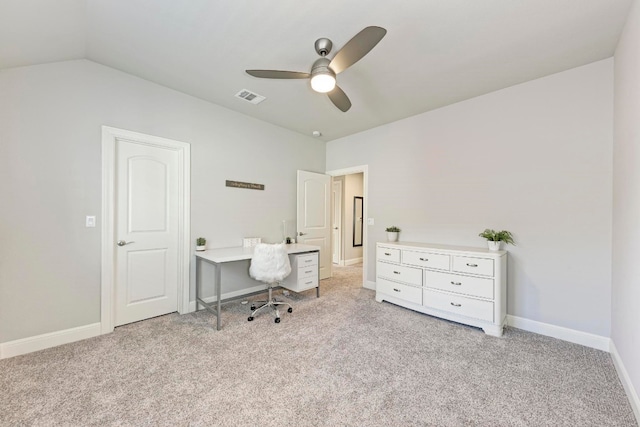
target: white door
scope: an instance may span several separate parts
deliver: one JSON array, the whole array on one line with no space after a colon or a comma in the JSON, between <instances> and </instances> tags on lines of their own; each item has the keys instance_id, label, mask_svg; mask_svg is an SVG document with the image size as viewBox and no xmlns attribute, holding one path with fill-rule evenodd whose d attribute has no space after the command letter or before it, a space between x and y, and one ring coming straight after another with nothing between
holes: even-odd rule
<instances>
[{"instance_id":1,"label":"white door","mask_svg":"<svg viewBox=\"0 0 640 427\"><path fill-rule=\"evenodd\" d=\"M178 191L179 185L179 155L177 151L134 141L118 139L116 143L116 165L115 188L116 192L115 235L116 243L115 266L114 325L117 326L177 311L179 262L178 255L179 211Z\"/></svg>"},{"instance_id":2,"label":"white door","mask_svg":"<svg viewBox=\"0 0 640 427\"><path fill-rule=\"evenodd\" d=\"M331 215L330 211L331 199L331 177L327 175L298 170L297 175L297 213L298 243L320 246L320 279L331 278Z\"/></svg>"},{"instance_id":3,"label":"white door","mask_svg":"<svg viewBox=\"0 0 640 427\"><path fill-rule=\"evenodd\" d=\"M333 258L332 260L333 264L340 264L341 254L341 232L342 202L342 181L334 181L333 184Z\"/></svg>"}]
</instances>

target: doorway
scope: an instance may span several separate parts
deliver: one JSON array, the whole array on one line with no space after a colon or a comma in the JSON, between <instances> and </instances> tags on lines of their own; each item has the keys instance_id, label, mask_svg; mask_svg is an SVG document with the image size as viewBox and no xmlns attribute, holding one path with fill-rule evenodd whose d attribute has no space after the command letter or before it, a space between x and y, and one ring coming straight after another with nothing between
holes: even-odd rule
<instances>
[{"instance_id":1,"label":"doorway","mask_svg":"<svg viewBox=\"0 0 640 427\"><path fill-rule=\"evenodd\" d=\"M186 143L124 130L103 126L102 144L103 200L102 242L102 264L101 333L109 333L117 326L176 311L184 314L189 308L190 164L190 146Z\"/></svg>"},{"instance_id":2,"label":"doorway","mask_svg":"<svg viewBox=\"0 0 640 427\"><path fill-rule=\"evenodd\" d=\"M332 259L334 267L338 268L345 267L357 267L362 269L362 277L363 287L368 287L366 278L367 258L367 215L368 197L367 192L368 182L368 166L364 165L345 169L327 171L328 175L332 176L333 184L333 222L332 226L333 232L333 253Z\"/></svg>"}]
</instances>

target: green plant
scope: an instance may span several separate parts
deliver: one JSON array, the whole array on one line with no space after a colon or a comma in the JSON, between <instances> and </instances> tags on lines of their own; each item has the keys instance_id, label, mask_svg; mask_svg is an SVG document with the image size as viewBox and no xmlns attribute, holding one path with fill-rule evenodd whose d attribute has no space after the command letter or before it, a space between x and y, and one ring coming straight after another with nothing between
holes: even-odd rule
<instances>
[{"instance_id":1,"label":"green plant","mask_svg":"<svg viewBox=\"0 0 640 427\"><path fill-rule=\"evenodd\" d=\"M515 245L512 233L508 231L504 230L500 231L496 231L492 229L486 229L478 235L490 241L502 241L506 243L506 244L510 244Z\"/></svg>"},{"instance_id":2,"label":"green plant","mask_svg":"<svg viewBox=\"0 0 640 427\"><path fill-rule=\"evenodd\" d=\"M400 232L401 230L401 229L395 226L391 226L386 228L386 232Z\"/></svg>"},{"instance_id":3,"label":"green plant","mask_svg":"<svg viewBox=\"0 0 640 427\"><path fill-rule=\"evenodd\" d=\"M205 246L206 244L206 239L202 237L198 237L196 241L197 246Z\"/></svg>"}]
</instances>

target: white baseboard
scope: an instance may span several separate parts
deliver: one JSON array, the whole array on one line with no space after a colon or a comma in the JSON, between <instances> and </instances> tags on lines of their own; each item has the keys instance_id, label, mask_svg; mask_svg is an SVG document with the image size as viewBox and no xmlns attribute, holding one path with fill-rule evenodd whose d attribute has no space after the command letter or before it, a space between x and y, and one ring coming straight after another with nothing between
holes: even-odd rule
<instances>
[{"instance_id":1,"label":"white baseboard","mask_svg":"<svg viewBox=\"0 0 640 427\"><path fill-rule=\"evenodd\" d=\"M222 300L239 297L246 294L248 298L250 293L259 292L267 292L267 288L263 285L259 285L250 288L246 288L239 290L222 294ZM203 298L206 303L211 303L217 301L216 297L215 296L211 297ZM195 301L190 301L189 306L189 312L195 312Z\"/></svg>"},{"instance_id":2,"label":"white baseboard","mask_svg":"<svg viewBox=\"0 0 640 427\"><path fill-rule=\"evenodd\" d=\"M375 292L376 288L376 282L372 281L365 281L363 285L364 288L374 290Z\"/></svg>"},{"instance_id":3,"label":"white baseboard","mask_svg":"<svg viewBox=\"0 0 640 427\"><path fill-rule=\"evenodd\" d=\"M611 340L610 347L610 352L615 367L621 382L626 393L638 424L640 425L640 399L633 385L626 369L614 344L613 340Z\"/></svg>"},{"instance_id":4,"label":"white baseboard","mask_svg":"<svg viewBox=\"0 0 640 427\"><path fill-rule=\"evenodd\" d=\"M511 315L507 315L507 324L513 327L566 341L609 352L610 350L610 338L566 328L536 321Z\"/></svg>"},{"instance_id":5,"label":"white baseboard","mask_svg":"<svg viewBox=\"0 0 640 427\"><path fill-rule=\"evenodd\" d=\"M12 341L0 343L0 359L4 359L45 349L101 335L101 323L95 323L87 325L40 335Z\"/></svg>"},{"instance_id":6,"label":"white baseboard","mask_svg":"<svg viewBox=\"0 0 640 427\"><path fill-rule=\"evenodd\" d=\"M346 260L343 261L343 265L346 266L354 265L363 262L363 258L361 257L359 258L357 258Z\"/></svg>"}]
</instances>

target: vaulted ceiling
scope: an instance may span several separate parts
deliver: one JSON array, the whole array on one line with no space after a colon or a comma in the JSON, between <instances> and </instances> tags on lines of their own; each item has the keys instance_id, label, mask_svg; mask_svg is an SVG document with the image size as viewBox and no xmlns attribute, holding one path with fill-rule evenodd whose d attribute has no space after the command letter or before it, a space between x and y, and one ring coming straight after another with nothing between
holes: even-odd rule
<instances>
[{"instance_id":1,"label":"vaulted ceiling","mask_svg":"<svg viewBox=\"0 0 640 427\"><path fill-rule=\"evenodd\" d=\"M314 130L322 132L321 139L328 141L526 81L552 74L612 56L632 0L329 0L306 2L295 0L0 0L0 69L80 58L88 59L294 131L310 136ZM382 27L389 31L379 44L355 65L338 75L338 83L353 103L349 112L340 112L325 95L313 92L307 80L271 80L252 77L244 69L275 69L307 72L318 57L314 49L315 40L324 36L334 41L330 58L362 28L373 25ZM267 98L257 106L233 96L244 88Z\"/></svg>"}]
</instances>

